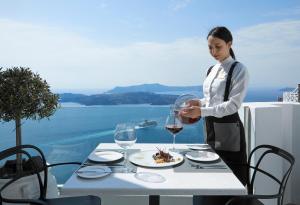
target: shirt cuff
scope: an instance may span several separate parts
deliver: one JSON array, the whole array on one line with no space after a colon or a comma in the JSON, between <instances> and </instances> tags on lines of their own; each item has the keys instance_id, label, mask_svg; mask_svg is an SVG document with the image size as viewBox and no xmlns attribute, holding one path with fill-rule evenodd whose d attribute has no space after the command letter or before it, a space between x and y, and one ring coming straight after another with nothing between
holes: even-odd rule
<instances>
[{"instance_id":1,"label":"shirt cuff","mask_svg":"<svg viewBox=\"0 0 300 205\"><path fill-rule=\"evenodd\" d=\"M214 110L214 108L212 107L201 107L201 117L212 116L213 116Z\"/></svg>"},{"instance_id":2,"label":"shirt cuff","mask_svg":"<svg viewBox=\"0 0 300 205\"><path fill-rule=\"evenodd\" d=\"M206 102L205 98L201 98L203 99L199 99L200 104L201 102L201 107L204 107L206 103Z\"/></svg>"}]
</instances>

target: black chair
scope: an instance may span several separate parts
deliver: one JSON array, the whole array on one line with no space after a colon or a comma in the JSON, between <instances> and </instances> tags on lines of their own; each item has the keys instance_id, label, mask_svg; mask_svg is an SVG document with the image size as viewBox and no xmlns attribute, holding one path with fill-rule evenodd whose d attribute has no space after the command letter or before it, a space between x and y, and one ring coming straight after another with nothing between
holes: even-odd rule
<instances>
[{"instance_id":1,"label":"black chair","mask_svg":"<svg viewBox=\"0 0 300 205\"><path fill-rule=\"evenodd\" d=\"M23 171L17 171L14 165L14 173L10 175L4 174L3 167L0 172L1 178L8 179L8 182L3 185L0 189L0 205L2 202L9 203L24 203L32 205L101 205L101 201L99 197L95 196L65 197L49 199L46 198L48 173L48 168L59 165L74 164L81 164L78 162L74 162L60 163L49 165L47 165L43 152L38 148L32 145L23 145L19 146L13 147L0 152L0 160L6 160L13 156L18 154L22 154L22 157L25 156L24 162ZM36 199L15 199L7 198L3 196L3 191L12 184L18 180L22 178L31 175L36 175L38 181L39 187L39 197ZM32 156L32 153L38 153L38 156ZM42 178L40 172L44 172L43 177ZM29 169L25 169L26 165L30 167Z\"/></svg>"},{"instance_id":2,"label":"black chair","mask_svg":"<svg viewBox=\"0 0 300 205\"><path fill-rule=\"evenodd\" d=\"M253 149L250 154L248 160L247 164L248 170L248 174L249 178L247 183L248 195L244 196L237 196L230 199L225 205L264 205L259 199L277 199L277 205L283 205L284 193L288 179L293 167L295 159L291 154L286 151L274 146L268 145L261 145ZM270 173L265 170L266 169L261 168L263 163L262 162L267 158L265 157L271 155L276 156L281 158L288 163L287 169L284 173L282 178L279 179ZM258 195L254 193L254 184L257 173L261 173L264 176L268 177L278 185L278 193L262 195L264 194L261 194ZM255 163L252 163L253 158L255 153L257 159ZM252 169L253 173L250 178L250 172Z\"/></svg>"}]
</instances>

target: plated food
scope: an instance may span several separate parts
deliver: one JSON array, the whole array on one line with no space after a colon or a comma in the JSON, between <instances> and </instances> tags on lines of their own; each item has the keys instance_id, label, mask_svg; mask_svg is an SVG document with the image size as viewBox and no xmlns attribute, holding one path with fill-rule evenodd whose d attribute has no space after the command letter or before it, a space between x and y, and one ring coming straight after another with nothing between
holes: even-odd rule
<instances>
[{"instance_id":1,"label":"plated food","mask_svg":"<svg viewBox=\"0 0 300 205\"><path fill-rule=\"evenodd\" d=\"M153 155L153 159L154 159L156 163L161 163L174 162L175 160L173 156L167 152L166 152L161 149L157 148L158 150L159 151L154 154Z\"/></svg>"},{"instance_id":2,"label":"plated food","mask_svg":"<svg viewBox=\"0 0 300 205\"><path fill-rule=\"evenodd\" d=\"M160 150L147 150L139 152L134 153L129 156L129 161L134 164L139 166L155 168L166 167L170 167L178 164L182 162L184 158L181 154L173 152L168 152L158 149Z\"/></svg>"}]
</instances>

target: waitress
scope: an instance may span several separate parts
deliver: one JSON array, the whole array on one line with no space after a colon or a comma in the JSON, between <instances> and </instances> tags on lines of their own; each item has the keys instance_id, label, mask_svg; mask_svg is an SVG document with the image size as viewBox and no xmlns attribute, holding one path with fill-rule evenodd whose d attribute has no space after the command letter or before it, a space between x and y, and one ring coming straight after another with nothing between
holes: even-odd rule
<instances>
[{"instance_id":1,"label":"waitress","mask_svg":"<svg viewBox=\"0 0 300 205\"><path fill-rule=\"evenodd\" d=\"M247 180L247 171L246 167L237 166L240 164L246 164L246 148L244 128L238 114L238 111L243 101L246 94L249 77L246 67L241 63L235 60L235 56L231 47L233 39L230 31L225 27L214 27L208 34L207 38L209 51L212 56L217 60L217 64L211 67L207 71L207 76L203 84L203 89L204 99L189 101L187 108L183 109L180 113L181 116L193 118L204 117L206 132L206 141L227 164L242 183L245 185Z\"/></svg>"}]
</instances>

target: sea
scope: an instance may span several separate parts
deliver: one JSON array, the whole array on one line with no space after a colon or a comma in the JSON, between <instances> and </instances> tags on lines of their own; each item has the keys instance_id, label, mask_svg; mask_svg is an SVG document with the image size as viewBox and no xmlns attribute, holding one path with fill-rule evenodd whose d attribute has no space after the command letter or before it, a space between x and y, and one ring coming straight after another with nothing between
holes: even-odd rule
<instances>
[{"instance_id":1,"label":"sea","mask_svg":"<svg viewBox=\"0 0 300 205\"><path fill-rule=\"evenodd\" d=\"M139 105L125 105L85 106L74 103L63 103L53 116L48 119L43 119L38 121L26 120L22 120L22 144L32 144L41 148L46 156L47 160L50 164L54 163L85 160L90 152L100 143L114 143L114 131L116 124L125 122L138 123L148 120L153 120L157 122L157 126L150 127L136 130L137 139L137 143L172 143L173 139L172 135L164 128L165 121L170 109L170 105L162 106L157 106L145 104ZM184 128L176 137L176 143L203 143L203 119L194 124L185 126ZM255 89L249 90L245 100L247 102L256 102L277 101L278 96L282 96L282 92L278 89L272 88L267 89ZM4 122L0 121L0 151L15 145L15 133L14 122ZM56 176L58 183L63 184L76 168L75 166L71 165L58 168L54 168L50 171ZM170 94L183 94L174 92ZM196 94L201 96L201 92Z\"/></svg>"}]
</instances>

